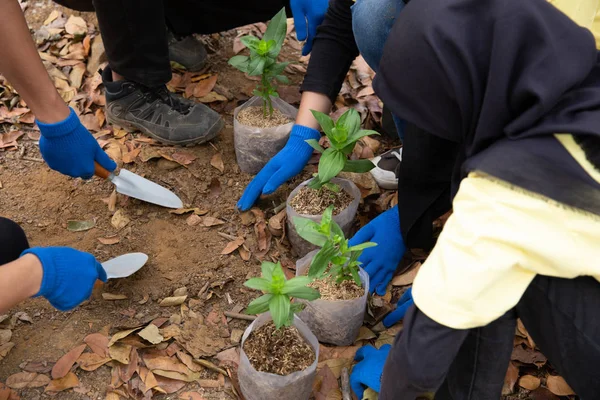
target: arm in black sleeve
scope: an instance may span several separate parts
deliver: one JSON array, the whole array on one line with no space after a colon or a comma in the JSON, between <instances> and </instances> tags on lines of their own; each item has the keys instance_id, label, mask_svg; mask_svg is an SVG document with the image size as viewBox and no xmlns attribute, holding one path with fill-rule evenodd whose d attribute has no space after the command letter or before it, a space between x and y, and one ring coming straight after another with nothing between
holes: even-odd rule
<instances>
[{"instance_id":1,"label":"arm in black sleeve","mask_svg":"<svg viewBox=\"0 0 600 400\"><path fill-rule=\"evenodd\" d=\"M334 102L340 90L345 77L353 61L359 53L353 33L351 7L353 4L353 0L331 0L323 23L319 26L314 43L306 76L300 90L325 94Z\"/></svg>"}]
</instances>

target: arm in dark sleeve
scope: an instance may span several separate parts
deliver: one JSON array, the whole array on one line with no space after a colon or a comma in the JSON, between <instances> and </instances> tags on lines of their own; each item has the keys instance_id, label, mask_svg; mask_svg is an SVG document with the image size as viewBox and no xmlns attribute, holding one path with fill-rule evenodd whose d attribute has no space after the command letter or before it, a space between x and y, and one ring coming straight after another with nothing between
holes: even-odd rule
<instances>
[{"instance_id":1,"label":"arm in dark sleeve","mask_svg":"<svg viewBox=\"0 0 600 400\"><path fill-rule=\"evenodd\" d=\"M469 330L456 330L439 324L428 317L414 306L408 310L404 320L403 330L398 334L384 366L379 396L379 400L413 400L422 396L432 396L442 384L463 343L469 334Z\"/></svg>"},{"instance_id":2,"label":"arm in dark sleeve","mask_svg":"<svg viewBox=\"0 0 600 400\"><path fill-rule=\"evenodd\" d=\"M403 148L402 160L398 174L399 181L398 196L398 209L400 217L402 236L407 247L429 249L434 245L433 233L433 221L451 209L451 185L452 177L455 171L459 154L459 145L431 134L409 123L406 127Z\"/></svg>"},{"instance_id":3,"label":"arm in dark sleeve","mask_svg":"<svg viewBox=\"0 0 600 400\"><path fill-rule=\"evenodd\" d=\"M310 60L306 76L300 90L325 94L334 102L340 90L345 77L353 61L359 53L353 34L351 8L353 0L330 0L329 8L323 22L319 27L314 42Z\"/></svg>"}]
</instances>

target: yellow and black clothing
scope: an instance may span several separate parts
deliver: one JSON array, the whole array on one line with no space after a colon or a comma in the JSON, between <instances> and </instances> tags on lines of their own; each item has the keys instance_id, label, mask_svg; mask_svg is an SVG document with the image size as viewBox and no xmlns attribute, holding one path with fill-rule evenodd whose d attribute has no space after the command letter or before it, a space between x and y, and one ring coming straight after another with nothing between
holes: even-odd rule
<instances>
[{"instance_id":1,"label":"yellow and black clothing","mask_svg":"<svg viewBox=\"0 0 600 400\"><path fill-rule=\"evenodd\" d=\"M600 305L600 82L600 63L595 39L589 30L597 25L598 0L554 0L552 6L544 0L433 0L410 2L397 19L386 45L374 88L393 113L435 135L438 139L451 143L454 156L451 196L454 210L428 260L424 263L412 287L416 308L407 315L407 326L393 348L410 354L391 354L383 379L381 399L409 399L412 394L437 388L456 399L498 399L498 382L474 395L448 382L439 388L452 363L470 350L463 348L473 335L485 338L485 332L501 336L513 329L515 317L528 313L537 297L526 294L547 283L552 288L584 287L590 305ZM404 154L413 154L414 160L403 159L402 168L436 173L437 161L426 158L436 150L416 151L407 147L412 140L406 136ZM600 393L600 374L580 378L561 370L581 396ZM536 342L542 342L563 327L552 324ZM590 309L573 309L581 312L568 321L590 320ZM507 363L511 348L498 350L498 361ZM556 301L558 291L546 290L548 302ZM595 324L583 324L596 335ZM413 371L414 382L402 379ZM600 352L585 355L600 358ZM402 197L402 176L399 191Z\"/></svg>"}]
</instances>

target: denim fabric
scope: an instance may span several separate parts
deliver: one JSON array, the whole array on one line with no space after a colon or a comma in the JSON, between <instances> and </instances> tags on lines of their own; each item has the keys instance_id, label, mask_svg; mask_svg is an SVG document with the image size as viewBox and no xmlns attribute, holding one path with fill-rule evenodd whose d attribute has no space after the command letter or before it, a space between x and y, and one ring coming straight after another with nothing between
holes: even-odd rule
<instances>
[{"instance_id":1,"label":"denim fabric","mask_svg":"<svg viewBox=\"0 0 600 400\"><path fill-rule=\"evenodd\" d=\"M379 68L379 63L382 57L384 45L395 21L405 4L403 0L357 0L352 7L352 15L353 29L356 43L362 56L370 67L377 73ZM393 119L399 136L401 140L404 138L404 121L392 114Z\"/></svg>"}]
</instances>

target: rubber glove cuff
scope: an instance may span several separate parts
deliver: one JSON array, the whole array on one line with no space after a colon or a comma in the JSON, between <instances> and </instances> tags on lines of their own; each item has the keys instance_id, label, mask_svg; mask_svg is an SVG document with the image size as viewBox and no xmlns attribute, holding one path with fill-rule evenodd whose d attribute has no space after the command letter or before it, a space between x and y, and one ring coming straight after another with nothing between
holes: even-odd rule
<instances>
[{"instance_id":1,"label":"rubber glove cuff","mask_svg":"<svg viewBox=\"0 0 600 400\"><path fill-rule=\"evenodd\" d=\"M37 120L35 121L40 129L40 134L46 138L56 138L60 137L65 136L73 132L76 128L80 126L81 122L73 109L69 107L70 111L69 116L62 121L54 123L44 123Z\"/></svg>"},{"instance_id":2,"label":"rubber glove cuff","mask_svg":"<svg viewBox=\"0 0 600 400\"><path fill-rule=\"evenodd\" d=\"M297 150L301 146L302 150L306 149L306 146L310 147L306 141L311 139L318 140L322 137L319 131L315 129L301 125L294 125L290 135L290 139L294 138L296 139L300 139L300 141L294 140L288 140L289 150ZM312 154L312 147L311 152Z\"/></svg>"}]
</instances>

